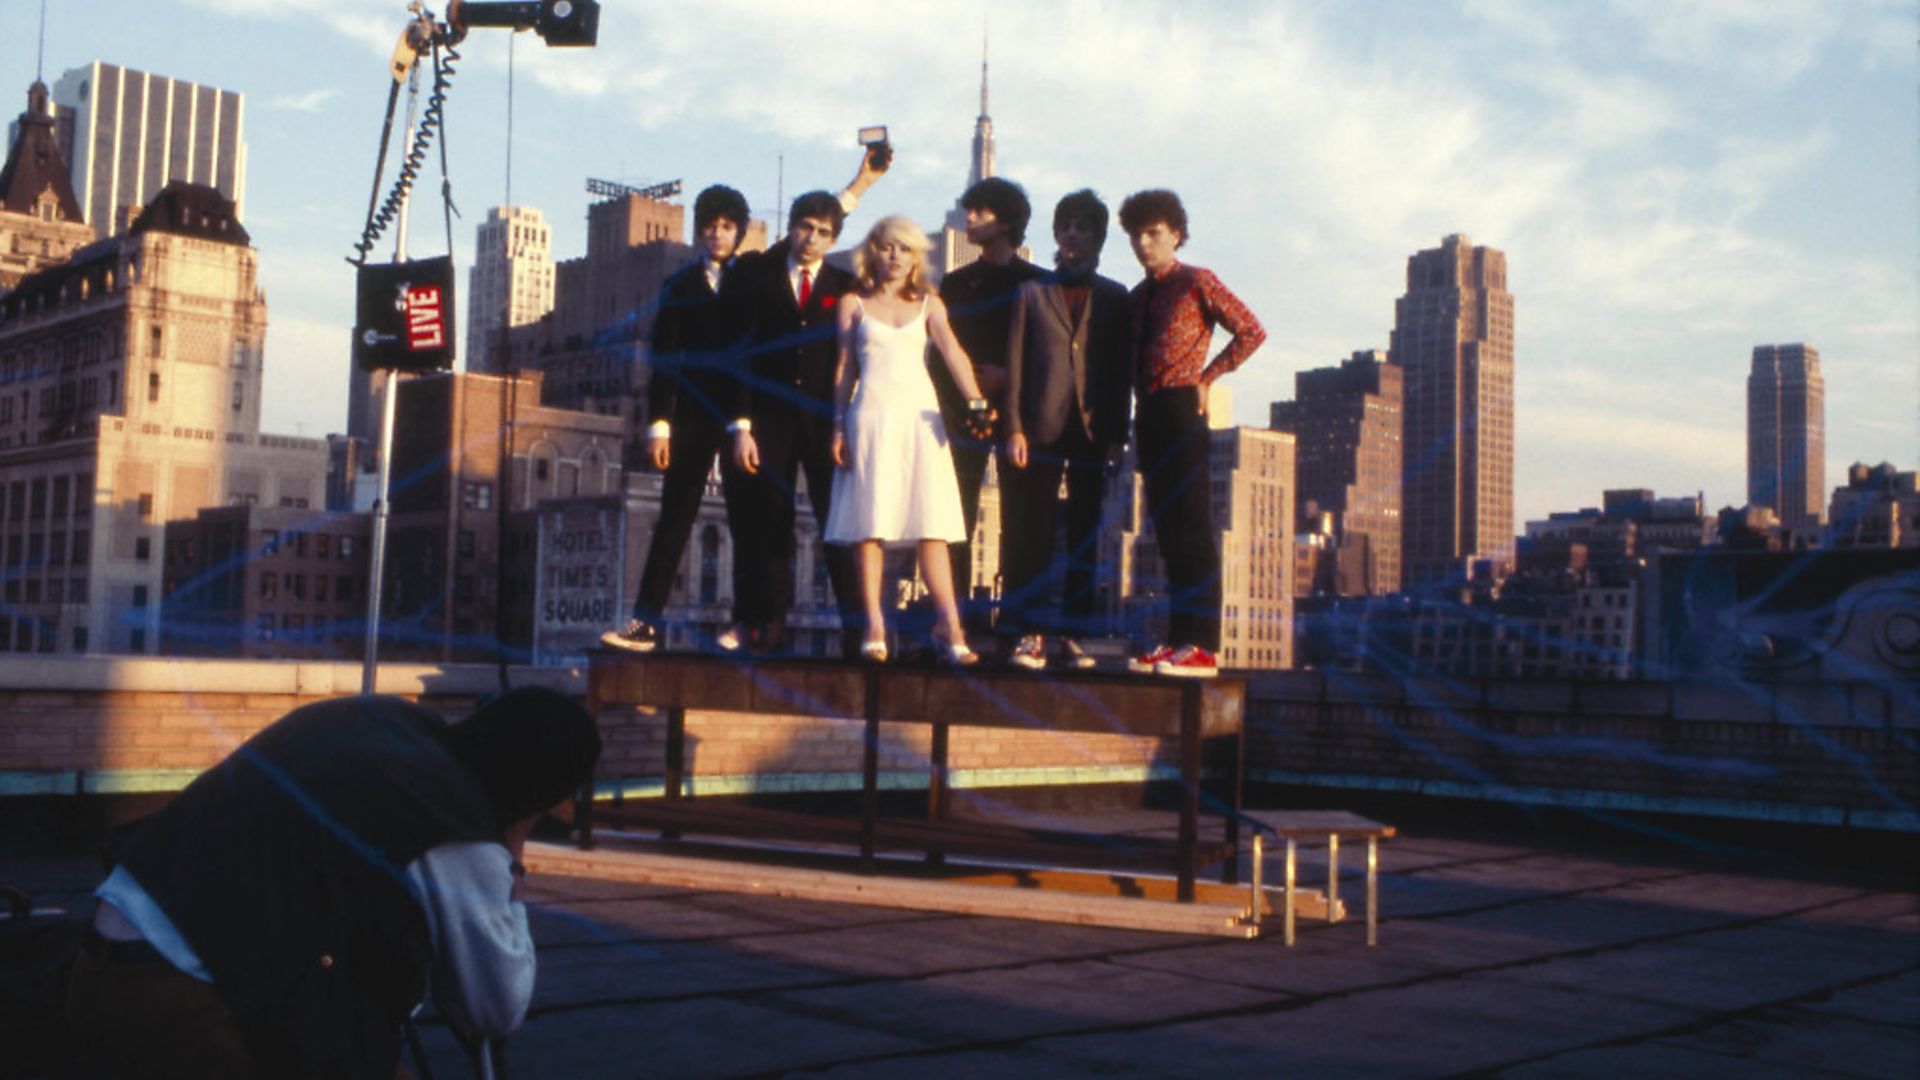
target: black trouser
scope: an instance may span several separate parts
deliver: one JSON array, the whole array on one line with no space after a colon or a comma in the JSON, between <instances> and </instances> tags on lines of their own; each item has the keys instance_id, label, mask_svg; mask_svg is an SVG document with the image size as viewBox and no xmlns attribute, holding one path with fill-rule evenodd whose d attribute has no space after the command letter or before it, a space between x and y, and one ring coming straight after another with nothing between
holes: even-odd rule
<instances>
[{"instance_id":1,"label":"black trouser","mask_svg":"<svg viewBox=\"0 0 1920 1080\"><path fill-rule=\"evenodd\" d=\"M991 620L991 602L972 603L973 569L971 539L976 529L981 491L988 462L992 452L990 444L971 437L961 423L949 423L948 428L950 450L958 483L967 540L949 545L949 555L954 587L964 626L969 633L986 631Z\"/></svg>"},{"instance_id":2,"label":"black trouser","mask_svg":"<svg viewBox=\"0 0 1920 1080\"><path fill-rule=\"evenodd\" d=\"M1098 636L1104 629L1097 605L1098 536L1105 481L1105 451L1091 442L1078 425L1069 425L1068 432L1049 446L1029 445L1029 465L1023 470L1004 463L1001 482L1002 506L1001 561L1003 584L1000 628L1010 634L1056 632L1076 636ZM1059 620L1047 618L1044 610L1054 577L1055 532L1059 509L1058 493L1063 473L1067 483L1064 589Z\"/></svg>"},{"instance_id":3,"label":"black trouser","mask_svg":"<svg viewBox=\"0 0 1920 1080\"><path fill-rule=\"evenodd\" d=\"M1199 413L1199 389L1179 386L1147 395L1139 403L1135 429L1139 468L1144 477L1148 507L1165 566L1170 604L1168 643L1175 646L1197 645L1217 654L1220 636L1221 578L1219 556L1214 533L1210 487L1211 437L1206 417Z\"/></svg>"},{"instance_id":4,"label":"black trouser","mask_svg":"<svg viewBox=\"0 0 1920 1080\"><path fill-rule=\"evenodd\" d=\"M729 528L737 549L733 569L736 620L740 618L738 607L745 561L737 557L741 538L752 531L751 493L732 461L732 438L723 419L705 411L674 421L669 439L670 457L661 490L661 504L634 604L634 618L657 624L669 600L676 575L697 518L714 457L718 453Z\"/></svg>"},{"instance_id":5,"label":"black trouser","mask_svg":"<svg viewBox=\"0 0 1920 1080\"><path fill-rule=\"evenodd\" d=\"M736 583L735 616L745 624L768 626L778 637L794 598L795 500L798 478L803 472L820 534L829 518L835 467L831 454L831 424L808 403L798 406L783 401L759 404L753 419L753 432L760 458L759 472L750 478L751 523L735 533ZM855 642L864 619L851 547L824 544L825 560L842 623L843 642Z\"/></svg>"}]
</instances>

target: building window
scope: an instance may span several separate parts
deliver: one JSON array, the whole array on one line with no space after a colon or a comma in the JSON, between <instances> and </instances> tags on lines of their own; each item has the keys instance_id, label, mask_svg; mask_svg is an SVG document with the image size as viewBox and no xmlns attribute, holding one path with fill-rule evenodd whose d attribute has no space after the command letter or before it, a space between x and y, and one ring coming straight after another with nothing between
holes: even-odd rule
<instances>
[{"instance_id":1,"label":"building window","mask_svg":"<svg viewBox=\"0 0 1920 1080\"><path fill-rule=\"evenodd\" d=\"M55 477L52 486L51 509L52 515L57 519L63 519L68 516L70 504L70 478L65 476Z\"/></svg>"},{"instance_id":2,"label":"building window","mask_svg":"<svg viewBox=\"0 0 1920 1080\"><path fill-rule=\"evenodd\" d=\"M150 557L151 543L150 538L143 536L135 538L135 559L141 561L147 561Z\"/></svg>"},{"instance_id":3,"label":"building window","mask_svg":"<svg viewBox=\"0 0 1920 1080\"><path fill-rule=\"evenodd\" d=\"M232 386L231 407L233 412L238 412L242 410L244 403L244 385L242 381L236 380Z\"/></svg>"},{"instance_id":4,"label":"building window","mask_svg":"<svg viewBox=\"0 0 1920 1080\"><path fill-rule=\"evenodd\" d=\"M133 589L131 606L136 609L143 609L147 607L148 601L148 587L144 585L135 585Z\"/></svg>"},{"instance_id":5,"label":"building window","mask_svg":"<svg viewBox=\"0 0 1920 1080\"><path fill-rule=\"evenodd\" d=\"M286 574L283 585L294 599L305 600L305 576L296 574Z\"/></svg>"},{"instance_id":6,"label":"building window","mask_svg":"<svg viewBox=\"0 0 1920 1080\"><path fill-rule=\"evenodd\" d=\"M66 564L68 551L67 546L67 535L64 530L52 532L49 539L48 549L49 565L56 566L62 566Z\"/></svg>"},{"instance_id":7,"label":"building window","mask_svg":"<svg viewBox=\"0 0 1920 1080\"><path fill-rule=\"evenodd\" d=\"M160 373L156 372L149 372L147 399L151 404L159 401L161 380Z\"/></svg>"},{"instance_id":8,"label":"building window","mask_svg":"<svg viewBox=\"0 0 1920 1080\"><path fill-rule=\"evenodd\" d=\"M152 493L142 493L138 495L137 504L138 516L143 521L152 519L154 510L154 499Z\"/></svg>"},{"instance_id":9,"label":"building window","mask_svg":"<svg viewBox=\"0 0 1920 1080\"><path fill-rule=\"evenodd\" d=\"M338 548L338 556L342 559L348 559L354 554L354 537L350 536L341 536Z\"/></svg>"},{"instance_id":10,"label":"building window","mask_svg":"<svg viewBox=\"0 0 1920 1080\"><path fill-rule=\"evenodd\" d=\"M271 613L262 613L257 616L256 625L258 639L262 641L270 641L274 640L275 616Z\"/></svg>"},{"instance_id":11,"label":"building window","mask_svg":"<svg viewBox=\"0 0 1920 1080\"><path fill-rule=\"evenodd\" d=\"M83 625L74 627L72 631L72 652L86 652L88 645L88 628Z\"/></svg>"},{"instance_id":12,"label":"building window","mask_svg":"<svg viewBox=\"0 0 1920 1080\"><path fill-rule=\"evenodd\" d=\"M264 557L276 555L279 549L279 531L269 529L264 532L260 555Z\"/></svg>"},{"instance_id":13,"label":"building window","mask_svg":"<svg viewBox=\"0 0 1920 1080\"><path fill-rule=\"evenodd\" d=\"M73 517L82 519L89 516L94 499L93 476L89 471L74 475L74 498ZM84 535L76 532L76 537Z\"/></svg>"},{"instance_id":14,"label":"building window","mask_svg":"<svg viewBox=\"0 0 1920 1080\"><path fill-rule=\"evenodd\" d=\"M460 558L474 558L476 547L476 541L474 532L470 530L462 530L458 532L457 543L457 551Z\"/></svg>"},{"instance_id":15,"label":"building window","mask_svg":"<svg viewBox=\"0 0 1920 1080\"><path fill-rule=\"evenodd\" d=\"M475 510L486 510L491 508L492 487L490 483L468 481L462 484L462 505L464 509Z\"/></svg>"},{"instance_id":16,"label":"building window","mask_svg":"<svg viewBox=\"0 0 1920 1080\"><path fill-rule=\"evenodd\" d=\"M334 592L336 602L349 601L354 598L353 580L351 576L343 575L335 579Z\"/></svg>"},{"instance_id":17,"label":"building window","mask_svg":"<svg viewBox=\"0 0 1920 1080\"><path fill-rule=\"evenodd\" d=\"M261 600L270 600L276 598L277 578L273 573L262 573L259 579L259 595Z\"/></svg>"},{"instance_id":18,"label":"building window","mask_svg":"<svg viewBox=\"0 0 1920 1080\"><path fill-rule=\"evenodd\" d=\"M316 556L320 558L328 557L330 553L330 538L329 534L315 534Z\"/></svg>"}]
</instances>

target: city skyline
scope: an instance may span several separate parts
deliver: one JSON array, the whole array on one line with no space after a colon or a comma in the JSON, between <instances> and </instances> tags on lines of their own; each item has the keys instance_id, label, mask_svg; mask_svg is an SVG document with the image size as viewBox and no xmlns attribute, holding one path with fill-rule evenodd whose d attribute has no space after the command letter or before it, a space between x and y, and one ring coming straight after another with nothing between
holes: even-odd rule
<instances>
[{"instance_id":1,"label":"city skyline","mask_svg":"<svg viewBox=\"0 0 1920 1080\"><path fill-rule=\"evenodd\" d=\"M608 3L597 50L546 50L530 34L517 37L513 203L539 207L553 225L556 258L584 251L585 177L735 183L770 220L784 154L784 196L847 179L859 124L889 123L900 161L849 223L849 234L896 210L935 225L964 184L979 93L979 21L989 13L998 171L1028 186L1043 222L1058 195L1087 183L1112 200L1159 183L1183 191L1194 218L1189 257L1236 280L1273 337L1235 381L1239 423L1262 424L1269 402L1291 397L1292 375L1386 343L1406 257L1457 231L1509 254L1516 300L1515 523L1588 502L1606 487L1704 493L1714 506L1744 501L1744 382L1752 347L1768 341L1817 341L1827 374L1828 476L1857 461L1916 459L1920 319L1916 319L1913 11L1900 3L1667 11L1623 3L1570 15L1479 0L1440 11L1407 5L1385 19L1304 5L1211 5L1173 22L1142 4L1085 4L1057 13L975 3L809 15L770 5L721 3L666 19ZM247 95L248 215L271 308L265 428L315 437L343 426L352 273L342 262L364 214L390 50L406 16L399 2L354 0L318 13L252 0L48 10L45 80L97 59ZM471 266L474 224L504 199L507 34L478 30L467 40L448 106L457 262ZM6 11L0 80L21 96L34 75L37 4ZM438 199L416 206L414 252L439 253ZM1106 247L1104 270L1130 284L1139 271L1117 235ZM818 51L780 48L824 29ZM1055 57L1045 43L1077 38L1084 46ZM1208 81L1220 69L1245 73L1224 89ZM419 190L437 190L437 159Z\"/></svg>"}]
</instances>

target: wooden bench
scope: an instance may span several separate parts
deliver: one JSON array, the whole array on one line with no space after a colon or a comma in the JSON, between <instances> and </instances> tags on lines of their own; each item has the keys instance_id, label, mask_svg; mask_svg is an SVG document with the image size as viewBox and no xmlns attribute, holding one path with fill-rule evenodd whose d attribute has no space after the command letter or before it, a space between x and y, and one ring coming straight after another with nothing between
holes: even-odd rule
<instances>
[{"instance_id":1,"label":"wooden bench","mask_svg":"<svg viewBox=\"0 0 1920 1080\"><path fill-rule=\"evenodd\" d=\"M1326 838L1328 855L1326 906L1328 922L1337 919L1339 911L1339 850L1342 839L1366 839L1367 845L1365 914L1368 946L1377 945L1377 888L1379 840L1396 836L1396 828L1345 811L1330 810L1324 811L1263 811L1247 815L1254 833L1252 894L1260 897L1264 833L1285 840L1283 900L1283 940L1288 947L1295 943L1295 901L1297 845L1300 839ZM1262 906L1257 901L1253 907L1256 923Z\"/></svg>"},{"instance_id":2,"label":"wooden bench","mask_svg":"<svg viewBox=\"0 0 1920 1080\"><path fill-rule=\"evenodd\" d=\"M935 859L951 854L1090 867L1160 870L1176 876L1178 899L1191 902L1199 870L1222 862L1222 881L1237 883L1245 697L1244 679L1185 680L1121 674L929 669L810 660L750 660L719 656L624 652L601 649L589 656L588 707L597 715L604 708L638 706L666 711L665 797L600 808L584 796L576 810L580 844L590 848L595 821L661 831L664 836L692 833L858 846L861 870L873 873L878 850L922 850ZM1177 738L1180 781L1178 837L1171 841L958 820L949 817L948 743L952 725L1157 736ZM695 799L686 794L685 722L687 710L763 713L841 718L865 723L860 815L834 817ZM881 818L878 809L879 726L883 721L931 726L926 821ZM1223 820L1220 840L1203 844L1198 833L1204 794ZM1203 766L1210 748L1218 782L1203 792Z\"/></svg>"}]
</instances>

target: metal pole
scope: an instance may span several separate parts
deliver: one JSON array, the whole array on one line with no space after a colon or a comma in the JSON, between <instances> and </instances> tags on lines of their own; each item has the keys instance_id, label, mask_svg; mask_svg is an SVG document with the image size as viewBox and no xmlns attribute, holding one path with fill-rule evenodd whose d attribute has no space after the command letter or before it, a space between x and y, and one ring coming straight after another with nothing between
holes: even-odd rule
<instances>
[{"instance_id":1,"label":"metal pole","mask_svg":"<svg viewBox=\"0 0 1920 1080\"><path fill-rule=\"evenodd\" d=\"M367 695L376 692L380 613L382 599L386 536L388 523L392 445L395 422L398 380L397 370L390 368L386 372L378 464L378 473L370 556L370 571L361 692ZM416 60L409 71L407 118L403 146L411 146L418 104L419 66ZM394 262L405 261L410 197L409 189L403 192L397 217Z\"/></svg>"}]
</instances>

